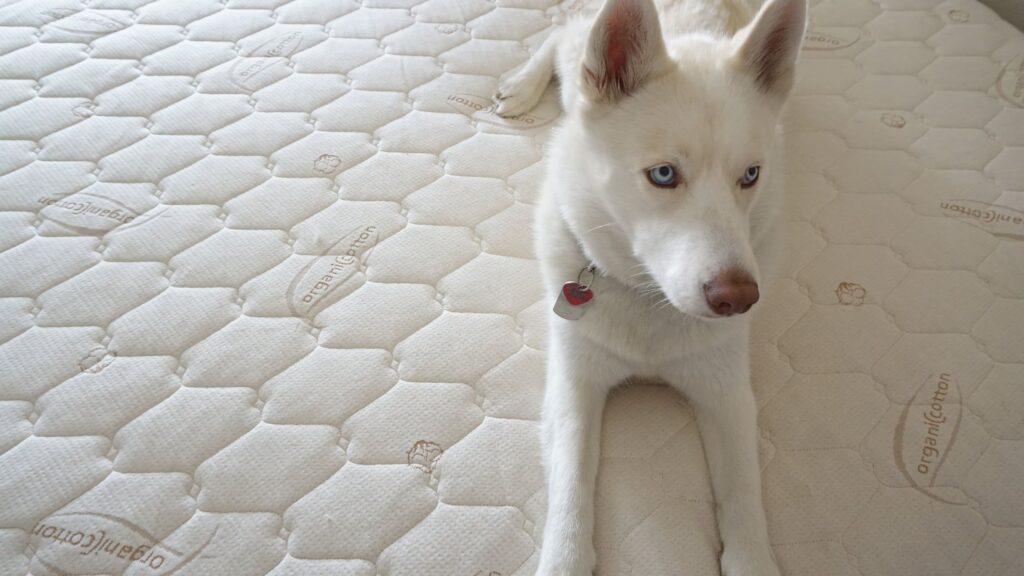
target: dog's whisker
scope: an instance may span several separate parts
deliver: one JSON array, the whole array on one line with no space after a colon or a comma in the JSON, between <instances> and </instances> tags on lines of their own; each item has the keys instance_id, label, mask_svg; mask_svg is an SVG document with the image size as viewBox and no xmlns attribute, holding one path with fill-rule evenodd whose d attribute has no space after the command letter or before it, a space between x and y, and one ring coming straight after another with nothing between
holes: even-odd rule
<instances>
[{"instance_id":1,"label":"dog's whisker","mask_svg":"<svg viewBox=\"0 0 1024 576\"><path fill-rule=\"evenodd\" d=\"M610 223L603 224L592 228L588 230L583 233L584 235L609 226L612 226L616 223L612 222L608 222Z\"/></svg>"}]
</instances>

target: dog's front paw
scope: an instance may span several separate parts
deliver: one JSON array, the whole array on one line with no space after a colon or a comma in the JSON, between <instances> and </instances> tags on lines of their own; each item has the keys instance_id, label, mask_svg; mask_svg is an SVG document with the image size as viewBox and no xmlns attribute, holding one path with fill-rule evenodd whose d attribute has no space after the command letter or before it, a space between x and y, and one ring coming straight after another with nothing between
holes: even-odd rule
<instances>
[{"instance_id":1,"label":"dog's front paw","mask_svg":"<svg viewBox=\"0 0 1024 576\"><path fill-rule=\"evenodd\" d=\"M576 566L575 567L567 566L556 566L546 567L542 566L536 571L536 576L593 576L593 568L588 568Z\"/></svg>"},{"instance_id":2,"label":"dog's front paw","mask_svg":"<svg viewBox=\"0 0 1024 576\"><path fill-rule=\"evenodd\" d=\"M570 544L557 550L551 549L546 553L542 552L536 576L592 576L596 563L596 555L592 545L584 546L574 546Z\"/></svg>"},{"instance_id":3,"label":"dog's front paw","mask_svg":"<svg viewBox=\"0 0 1024 576\"><path fill-rule=\"evenodd\" d=\"M495 113L503 117L515 117L530 111L541 100L548 79L531 71L527 68L516 73L501 82L498 89L494 94L495 108Z\"/></svg>"},{"instance_id":4,"label":"dog's front paw","mask_svg":"<svg viewBox=\"0 0 1024 576\"><path fill-rule=\"evenodd\" d=\"M722 576L780 576L779 570L767 546L760 550L746 549L736 546L731 547L727 545L721 557L721 568Z\"/></svg>"}]
</instances>

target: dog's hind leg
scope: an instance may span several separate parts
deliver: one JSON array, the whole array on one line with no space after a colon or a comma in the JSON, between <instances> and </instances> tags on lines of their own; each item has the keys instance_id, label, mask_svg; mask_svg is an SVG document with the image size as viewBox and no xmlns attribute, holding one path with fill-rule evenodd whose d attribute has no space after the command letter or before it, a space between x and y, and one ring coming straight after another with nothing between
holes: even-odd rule
<instances>
[{"instance_id":1,"label":"dog's hind leg","mask_svg":"<svg viewBox=\"0 0 1024 576\"><path fill-rule=\"evenodd\" d=\"M498 89L493 97L496 103L495 112L501 117L514 117L528 112L539 102L554 73L555 59L560 31L556 29L545 41L533 56L520 68L500 81Z\"/></svg>"}]
</instances>

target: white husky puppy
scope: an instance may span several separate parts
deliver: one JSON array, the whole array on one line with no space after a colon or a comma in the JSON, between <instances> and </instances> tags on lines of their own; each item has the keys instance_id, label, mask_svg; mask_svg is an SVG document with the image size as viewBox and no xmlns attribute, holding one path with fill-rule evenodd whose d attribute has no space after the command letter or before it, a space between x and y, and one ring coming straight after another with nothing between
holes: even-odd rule
<instances>
[{"instance_id":1,"label":"white husky puppy","mask_svg":"<svg viewBox=\"0 0 1024 576\"><path fill-rule=\"evenodd\" d=\"M537 248L553 306L543 424L549 500L538 575L590 575L595 565L593 497L598 464L601 417L609 389L631 376L660 378L683 392L694 408L710 471L723 550L721 564L725 576L777 576L763 510L757 447L756 406L750 383L748 310L759 298L758 283L771 256L782 201L779 114L793 84L795 65L805 26L806 0L769 0L756 12L741 0L607 0L597 13L575 18L555 32L526 65L503 81L495 98L499 115L514 116L529 111L538 101L557 67L565 118L549 146L547 171L537 223Z\"/></svg>"}]
</instances>

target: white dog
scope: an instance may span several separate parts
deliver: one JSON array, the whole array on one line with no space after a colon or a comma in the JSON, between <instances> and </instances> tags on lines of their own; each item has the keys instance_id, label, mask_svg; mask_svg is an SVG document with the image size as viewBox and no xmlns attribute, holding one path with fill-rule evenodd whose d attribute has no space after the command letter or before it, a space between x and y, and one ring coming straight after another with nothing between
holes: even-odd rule
<instances>
[{"instance_id":1,"label":"white dog","mask_svg":"<svg viewBox=\"0 0 1024 576\"><path fill-rule=\"evenodd\" d=\"M683 392L695 410L711 476L723 549L721 564L725 576L777 576L763 510L757 447L756 406L750 383L748 310L759 298L758 283L771 256L782 202L779 115L793 84L794 69L805 26L806 0L770 0L756 12L741 0L607 0L597 13L575 18L554 33L525 66L502 82L495 97L498 114L515 117L535 106L557 67L565 118L549 146L547 173L537 220L537 248L555 314L550 319L550 347L543 420L549 501L538 575L590 575L595 565L593 497L598 465L601 418L608 390L630 376L660 378Z\"/></svg>"}]
</instances>

